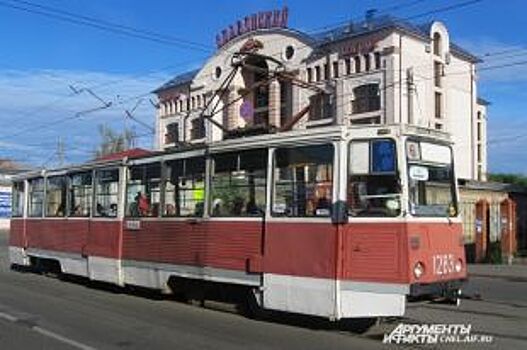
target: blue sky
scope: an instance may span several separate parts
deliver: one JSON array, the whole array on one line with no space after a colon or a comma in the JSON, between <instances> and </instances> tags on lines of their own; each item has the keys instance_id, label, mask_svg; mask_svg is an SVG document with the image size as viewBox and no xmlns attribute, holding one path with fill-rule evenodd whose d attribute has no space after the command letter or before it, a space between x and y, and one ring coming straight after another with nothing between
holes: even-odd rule
<instances>
[{"instance_id":1,"label":"blue sky","mask_svg":"<svg viewBox=\"0 0 527 350\"><path fill-rule=\"evenodd\" d=\"M66 0L0 0L0 123L0 158L9 157L36 165L56 166L54 154L59 136L65 144L67 162L80 162L89 158L98 140L97 124L105 123L116 128L133 127L138 135L137 146L152 147L152 137L147 129L124 118L124 111L133 109L138 104L133 115L147 123L153 124L154 110L145 94L174 75L199 66L214 49L215 33L237 19L254 12L288 6L290 10L289 27L310 32L349 19L360 20L368 8L391 9L392 14L405 18L467 1L452 0L272 1L210 1ZM527 2L522 0L484 0L469 6L416 18L412 21L418 23L436 19L446 22L453 41L486 59L481 68L517 62L527 61L527 38L524 27ZM527 174L527 153L523 150L527 143L527 63L506 68L482 70L479 76L479 94L492 103L489 109L489 164L491 172L514 172ZM133 38L61 21L14 9L8 6L28 7L28 2L57 8L106 21L170 36L173 44L169 45ZM112 102L112 107L75 117L76 113L101 107L102 103L87 92L74 93L70 86L77 91L88 87L106 102ZM483 55L513 49L510 54L487 56ZM189 48L188 41L196 44Z\"/></svg>"}]
</instances>

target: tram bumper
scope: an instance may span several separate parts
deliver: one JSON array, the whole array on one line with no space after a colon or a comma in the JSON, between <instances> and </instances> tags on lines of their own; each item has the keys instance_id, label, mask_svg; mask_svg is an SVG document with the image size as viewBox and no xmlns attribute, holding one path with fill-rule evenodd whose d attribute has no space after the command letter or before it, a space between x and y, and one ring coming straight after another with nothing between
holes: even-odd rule
<instances>
[{"instance_id":1,"label":"tram bumper","mask_svg":"<svg viewBox=\"0 0 527 350\"><path fill-rule=\"evenodd\" d=\"M410 289L408 301L439 300L458 305L461 297L461 290L467 279L456 279L454 280L426 283L415 283L410 285Z\"/></svg>"}]
</instances>

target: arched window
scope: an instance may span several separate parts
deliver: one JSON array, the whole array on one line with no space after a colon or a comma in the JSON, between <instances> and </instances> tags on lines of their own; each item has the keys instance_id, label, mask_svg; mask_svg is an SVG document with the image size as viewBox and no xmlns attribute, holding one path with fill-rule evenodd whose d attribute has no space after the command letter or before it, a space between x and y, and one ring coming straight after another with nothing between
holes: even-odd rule
<instances>
[{"instance_id":1,"label":"arched window","mask_svg":"<svg viewBox=\"0 0 527 350\"><path fill-rule=\"evenodd\" d=\"M436 32L433 37L433 51L434 55L440 56L442 52L442 39L440 33Z\"/></svg>"},{"instance_id":2,"label":"arched window","mask_svg":"<svg viewBox=\"0 0 527 350\"><path fill-rule=\"evenodd\" d=\"M353 93L354 97L352 104L353 114L365 113L379 110L381 106L379 86L378 84L366 84L357 87L353 89Z\"/></svg>"}]
</instances>

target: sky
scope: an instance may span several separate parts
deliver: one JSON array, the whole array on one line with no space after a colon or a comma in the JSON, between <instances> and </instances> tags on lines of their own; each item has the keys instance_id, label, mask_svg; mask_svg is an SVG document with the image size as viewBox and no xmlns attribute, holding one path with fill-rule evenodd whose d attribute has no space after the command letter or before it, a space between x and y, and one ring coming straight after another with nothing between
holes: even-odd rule
<instances>
[{"instance_id":1,"label":"sky","mask_svg":"<svg viewBox=\"0 0 527 350\"><path fill-rule=\"evenodd\" d=\"M527 173L527 36L524 27L527 0L476 0L466 6L441 10L469 0L363 0L359 1L267 0L238 1L98 0L0 0L0 158L9 158L36 166L56 166L59 161L56 150L59 143L64 145L66 162L77 163L89 159L99 141L98 126L104 124L116 129L133 128L137 136L136 146L148 148L153 147L153 136L150 129L125 117L127 110L147 125L154 125L155 113L150 92L177 74L200 67L214 51L216 33L236 20L254 12L289 7L289 27L303 31L312 32L330 27L349 19L356 21L363 19L366 10L374 8L419 23L440 19L446 24L452 41L484 59L478 68L478 95L491 102L488 111L489 172ZM96 27L78 24L63 20L67 14L41 15L46 10L42 6L47 6L106 22L136 29L134 36L123 35L118 29L110 32ZM145 32L152 37L156 40L144 40Z\"/></svg>"}]
</instances>

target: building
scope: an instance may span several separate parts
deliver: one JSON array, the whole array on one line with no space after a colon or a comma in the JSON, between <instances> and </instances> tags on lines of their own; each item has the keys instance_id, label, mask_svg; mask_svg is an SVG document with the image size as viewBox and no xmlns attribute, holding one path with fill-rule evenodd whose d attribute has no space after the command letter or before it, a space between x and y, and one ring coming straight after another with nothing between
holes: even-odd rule
<instances>
[{"instance_id":1,"label":"building","mask_svg":"<svg viewBox=\"0 0 527 350\"><path fill-rule=\"evenodd\" d=\"M11 179L12 175L28 170L27 168L25 169L20 165L8 159L0 159L0 230L9 229L10 218L11 216L12 194L12 184Z\"/></svg>"},{"instance_id":2,"label":"building","mask_svg":"<svg viewBox=\"0 0 527 350\"><path fill-rule=\"evenodd\" d=\"M201 68L175 77L156 90L159 101L156 123L157 132L156 141L160 150L185 145L222 140L232 131L269 130L275 131L284 128L312 128L333 123L350 125L373 124L408 124L431 129L439 133L449 133L454 143L457 177L470 180L484 180L487 167L486 136L486 102L478 98L475 69L478 58L454 44L445 25L436 21L423 25L417 25L389 16L376 17L374 12L369 10L363 22L350 23L335 29L315 34L307 34L287 27L288 9L278 11L264 12L249 16L228 27L216 37L218 49ZM240 58L238 52L249 53L240 69L235 69L232 62Z\"/></svg>"}]
</instances>

